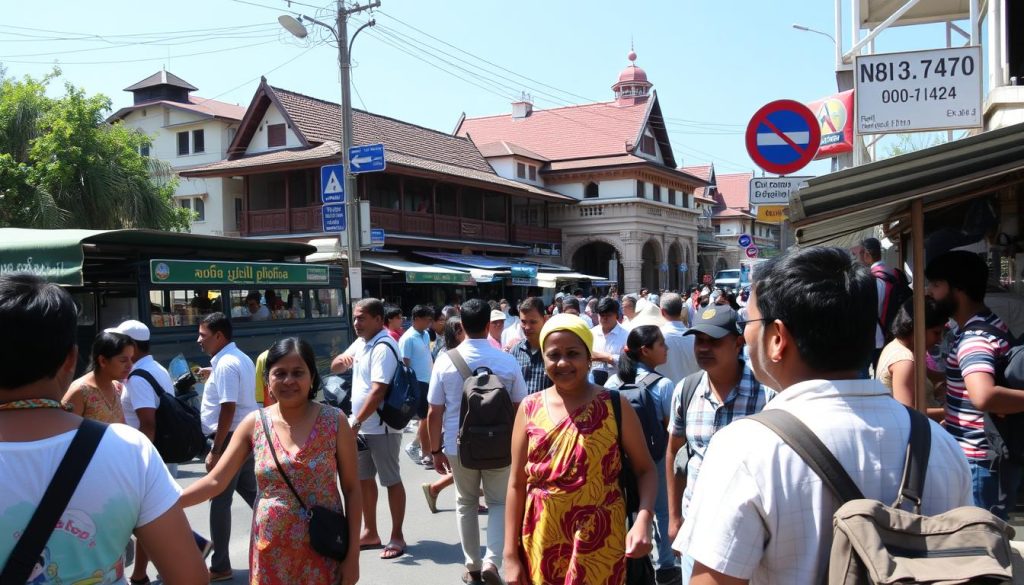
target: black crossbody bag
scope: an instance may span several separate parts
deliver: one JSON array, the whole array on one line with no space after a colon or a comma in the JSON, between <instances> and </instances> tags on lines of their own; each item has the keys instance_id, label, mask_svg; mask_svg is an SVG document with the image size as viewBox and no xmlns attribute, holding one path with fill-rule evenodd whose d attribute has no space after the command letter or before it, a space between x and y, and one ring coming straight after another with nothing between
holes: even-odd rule
<instances>
[{"instance_id":1,"label":"black crossbody bag","mask_svg":"<svg viewBox=\"0 0 1024 585\"><path fill-rule=\"evenodd\" d=\"M345 560L349 545L349 536L347 519L344 513L335 511L322 506L315 506L308 508L293 486L280 464L273 445L273 437L263 409L259 409L259 414L269 450L280 474L298 502L304 516L309 522L309 533L311 547L320 555L340 561Z\"/></svg>"},{"instance_id":2,"label":"black crossbody bag","mask_svg":"<svg viewBox=\"0 0 1024 585\"><path fill-rule=\"evenodd\" d=\"M26 583L38 559L61 517L68 505L106 430L107 425L88 419L83 419L33 515L14 547L0 575L0 585L19 584Z\"/></svg>"}]
</instances>

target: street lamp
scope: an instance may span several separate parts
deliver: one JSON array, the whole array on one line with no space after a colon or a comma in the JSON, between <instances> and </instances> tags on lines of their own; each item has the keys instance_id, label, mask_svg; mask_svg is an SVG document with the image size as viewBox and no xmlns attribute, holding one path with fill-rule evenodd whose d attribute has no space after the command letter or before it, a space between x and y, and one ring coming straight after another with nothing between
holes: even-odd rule
<instances>
[{"instance_id":1,"label":"street lamp","mask_svg":"<svg viewBox=\"0 0 1024 585\"><path fill-rule=\"evenodd\" d=\"M351 303L362 297L360 250L360 207L355 179L350 170L348 152L352 145L352 114L350 72L351 68L349 39L347 25L349 15L381 6L380 0L375 0L366 5L356 5L350 8L345 8L343 0L337 0L337 22L336 27L305 15L299 16L303 20L323 27L331 32L338 44L338 57L341 79L341 150L346 198L346 224L349 268L349 299ZM282 27L298 38L305 38L308 34L306 27L297 19L289 15L281 15L278 20ZM356 36L364 28L375 24L375 20L370 20L356 31Z\"/></svg>"},{"instance_id":2,"label":"street lamp","mask_svg":"<svg viewBox=\"0 0 1024 585\"><path fill-rule=\"evenodd\" d=\"M810 32L825 36L830 39L835 46L837 44L835 38L831 35L825 32L796 23L792 24L792 26L794 29L806 32Z\"/></svg>"}]
</instances>

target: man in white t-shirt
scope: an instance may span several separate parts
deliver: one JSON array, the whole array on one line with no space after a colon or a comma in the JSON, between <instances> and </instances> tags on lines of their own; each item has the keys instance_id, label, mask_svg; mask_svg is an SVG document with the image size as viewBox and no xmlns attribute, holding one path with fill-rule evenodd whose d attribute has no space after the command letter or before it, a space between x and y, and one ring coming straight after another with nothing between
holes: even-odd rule
<instances>
[{"instance_id":1,"label":"man in white t-shirt","mask_svg":"<svg viewBox=\"0 0 1024 585\"><path fill-rule=\"evenodd\" d=\"M504 548L504 510L510 467L482 470L466 468L460 464L457 439L459 428L464 379L448 354L440 354L431 378L428 396L431 450L436 471L443 475L453 473L457 494L457 519L466 568L463 581L467 583L501 583L498 573ZM527 396L526 384L518 363L512 356L493 347L488 338L489 321L492 317L488 304L478 299L471 299L461 305L462 326L468 338L455 349L472 372L483 365L495 374L509 392L513 403L517 405ZM482 488L488 508L488 524L486 532L486 550L482 560L480 555L479 498Z\"/></svg>"},{"instance_id":2,"label":"man in white t-shirt","mask_svg":"<svg viewBox=\"0 0 1024 585\"><path fill-rule=\"evenodd\" d=\"M910 430L909 413L879 381L859 379L859 371L874 349L877 308L874 277L842 248L812 247L774 258L759 266L749 300L744 335L754 373L760 382L781 390L764 410L779 409L795 415L826 445L867 498L893 503L900 488ZM746 417L719 430L710 442L686 517L673 548L695 561L690 585L735 584L819 584L827 574L832 537L832 517L840 503L815 473L774 431ZM970 473L965 456L950 435L931 421L931 446L920 513L930 516L973 503Z\"/></svg>"},{"instance_id":3,"label":"man in white t-shirt","mask_svg":"<svg viewBox=\"0 0 1024 585\"><path fill-rule=\"evenodd\" d=\"M603 386L609 377L617 372L618 362L630 332L618 323L619 303L613 299L606 297L600 300L597 307L598 323L591 330L594 337L592 360L593 364L592 373L596 384Z\"/></svg>"},{"instance_id":4,"label":"man in white t-shirt","mask_svg":"<svg viewBox=\"0 0 1024 585\"><path fill-rule=\"evenodd\" d=\"M694 352L694 337L686 334L688 328L683 324L684 304L683 298L679 294L673 293L666 293L660 299L660 310L665 322L661 327L668 353L666 363L657 368L658 372L671 380L674 384L678 384L688 375L701 369L696 360Z\"/></svg>"},{"instance_id":5,"label":"man in white t-shirt","mask_svg":"<svg viewBox=\"0 0 1024 585\"><path fill-rule=\"evenodd\" d=\"M140 430L152 443L156 430L156 410L159 405L159 397L149 381L137 374L131 376L125 381L121 401L126 424ZM105 331L119 333L129 336L135 343L135 350L133 356L133 372L140 370L147 372L160 387L163 392L173 396L175 392L171 378L166 369L150 355L150 329L138 320L127 320L116 326ZM147 577L149 558L145 550L140 543L136 542L134 563L131 578L132 582L143 582ZM172 477L177 477L178 464L165 464Z\"/></svg>"},{"instance_id":6,"label":"man in white t-shirt","mask_svg":"<svg viewBox=\"0 0 1024 585\"><path fill-rule=\"evenodd\" d=\"M199 324L199 335L197 341L204 352L211 356L212 371L204 387L200 413L203 430L212 440L211 450L206 459L207 471L213 469L228 444L233 433L241 421L258 407L255 398L255 366L252 360L232 342L233 330L230 320L222 313L217 312L206 316ZM254 460L251 454L238 472L221 494L210 500L210 527L213 552L211 559L211 580L228 580L232 575L228 548L231 534L231 504L236 491L251 508L254 504L257 492L254 470Z\"/></svg>"},{"instance_id":7,"label":"man in white t-shirt","mask_svg":"<svg viewBox=\"0 0 1024 585\"><path fill-rule=\"evenodd\" d=\"M50 522L45 545L27 552L35 562L22 568L17 583L124 583L123 553L133 534L148 551L165 583L205 583L208 575L189 530L187 519L178 502L180 489L166 470L152 444L136 430L122 424L107 425L80 480L56 523ZM60 399L73 379L78 353L75 343L77 330L75 302L67 291L30 274L5 274L0 276L0 351L0 463L0 566L5 567L75 438L83 419L60 408ZM5 576L3 583L16 581Z\"/></svg>"},{"instance_id":8,"label":"man in white t-shirt","mask_svg":"<svg viewBox=\"0 0 1024 585\"><path fill-rule=\"evenodd\" d=\"M367 298L358 302L353 309L353 328L358 336L355 342L332 362L332 372L341 373L352 368L352 414L349 419L353 429L359 436L358 464L363 506L363 527L359 545L366 547L380 546L382 542L377 525L377 508L378 490L373 478L378 477L381 486L387 489L389 506L392 518L392 536L381 554L382 559L394 559L404 555L406 546L403 530L406 502L406 494L399 469L399 457L403 429L392 428L383 422L376 411L385 399L398 365L399 349L385 326L385 307L379 299Z\"/></svg>"}]
</instances>

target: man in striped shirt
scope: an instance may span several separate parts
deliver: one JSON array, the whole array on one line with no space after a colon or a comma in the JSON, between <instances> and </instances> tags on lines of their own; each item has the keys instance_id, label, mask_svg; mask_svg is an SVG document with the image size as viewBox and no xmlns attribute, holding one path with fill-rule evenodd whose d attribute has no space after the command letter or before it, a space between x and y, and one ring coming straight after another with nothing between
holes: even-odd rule
<instances>
[{"instance_id":1,"label":"man in striped shirt","mask_svg":"<svg viewBox=\"0 0 1024 585\"><path fill-rule=\"evenodd\" d=\"M945 428L955 439L967 457L972 476L975 504L1006 519L1015 502L1021 476L1020 465L999 457L986 436L986 414L999 416L1024 411L1024 390L1007 388L997 385L997 362L1011 349L1006 335L996 335L997 332L1008 332L1007 326L983 303L989 272L983 257L969 251L952 251L937 257L928 264L925 273L928 283L928 292L936 301L939 308L951 315L958 325L958 333L950 349L946 362L947 394Z\"/></svg>"}]
</instances>

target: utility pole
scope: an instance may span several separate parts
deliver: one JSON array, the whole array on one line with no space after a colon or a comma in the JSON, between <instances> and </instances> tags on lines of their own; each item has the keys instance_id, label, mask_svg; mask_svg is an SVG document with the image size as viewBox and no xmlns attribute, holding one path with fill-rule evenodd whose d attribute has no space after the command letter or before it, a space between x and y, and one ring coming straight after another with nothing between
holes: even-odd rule
<instances>
[{"instance_id":1,"label":"utility pole","mask_svg":"<svg viewBox=\"0 0 1024 585\"><path fill-rule=\"evenodd\" d=\"M343 0L337 0L337 35L341 81L341 118L342 124L341 155L344 172L344 183L346 195L346 226L348 245L349 283L349 300L353 303L362 298L361 249L360 236L361 232L360 203L357 190L357 181L350 168L349 149L353 146L351 90L350 74L351 66L347 23L350 15L381 6L380 0L375 0L367 5L355 5L350 8L346 8Z\"/></svg>"}]
</instances>

